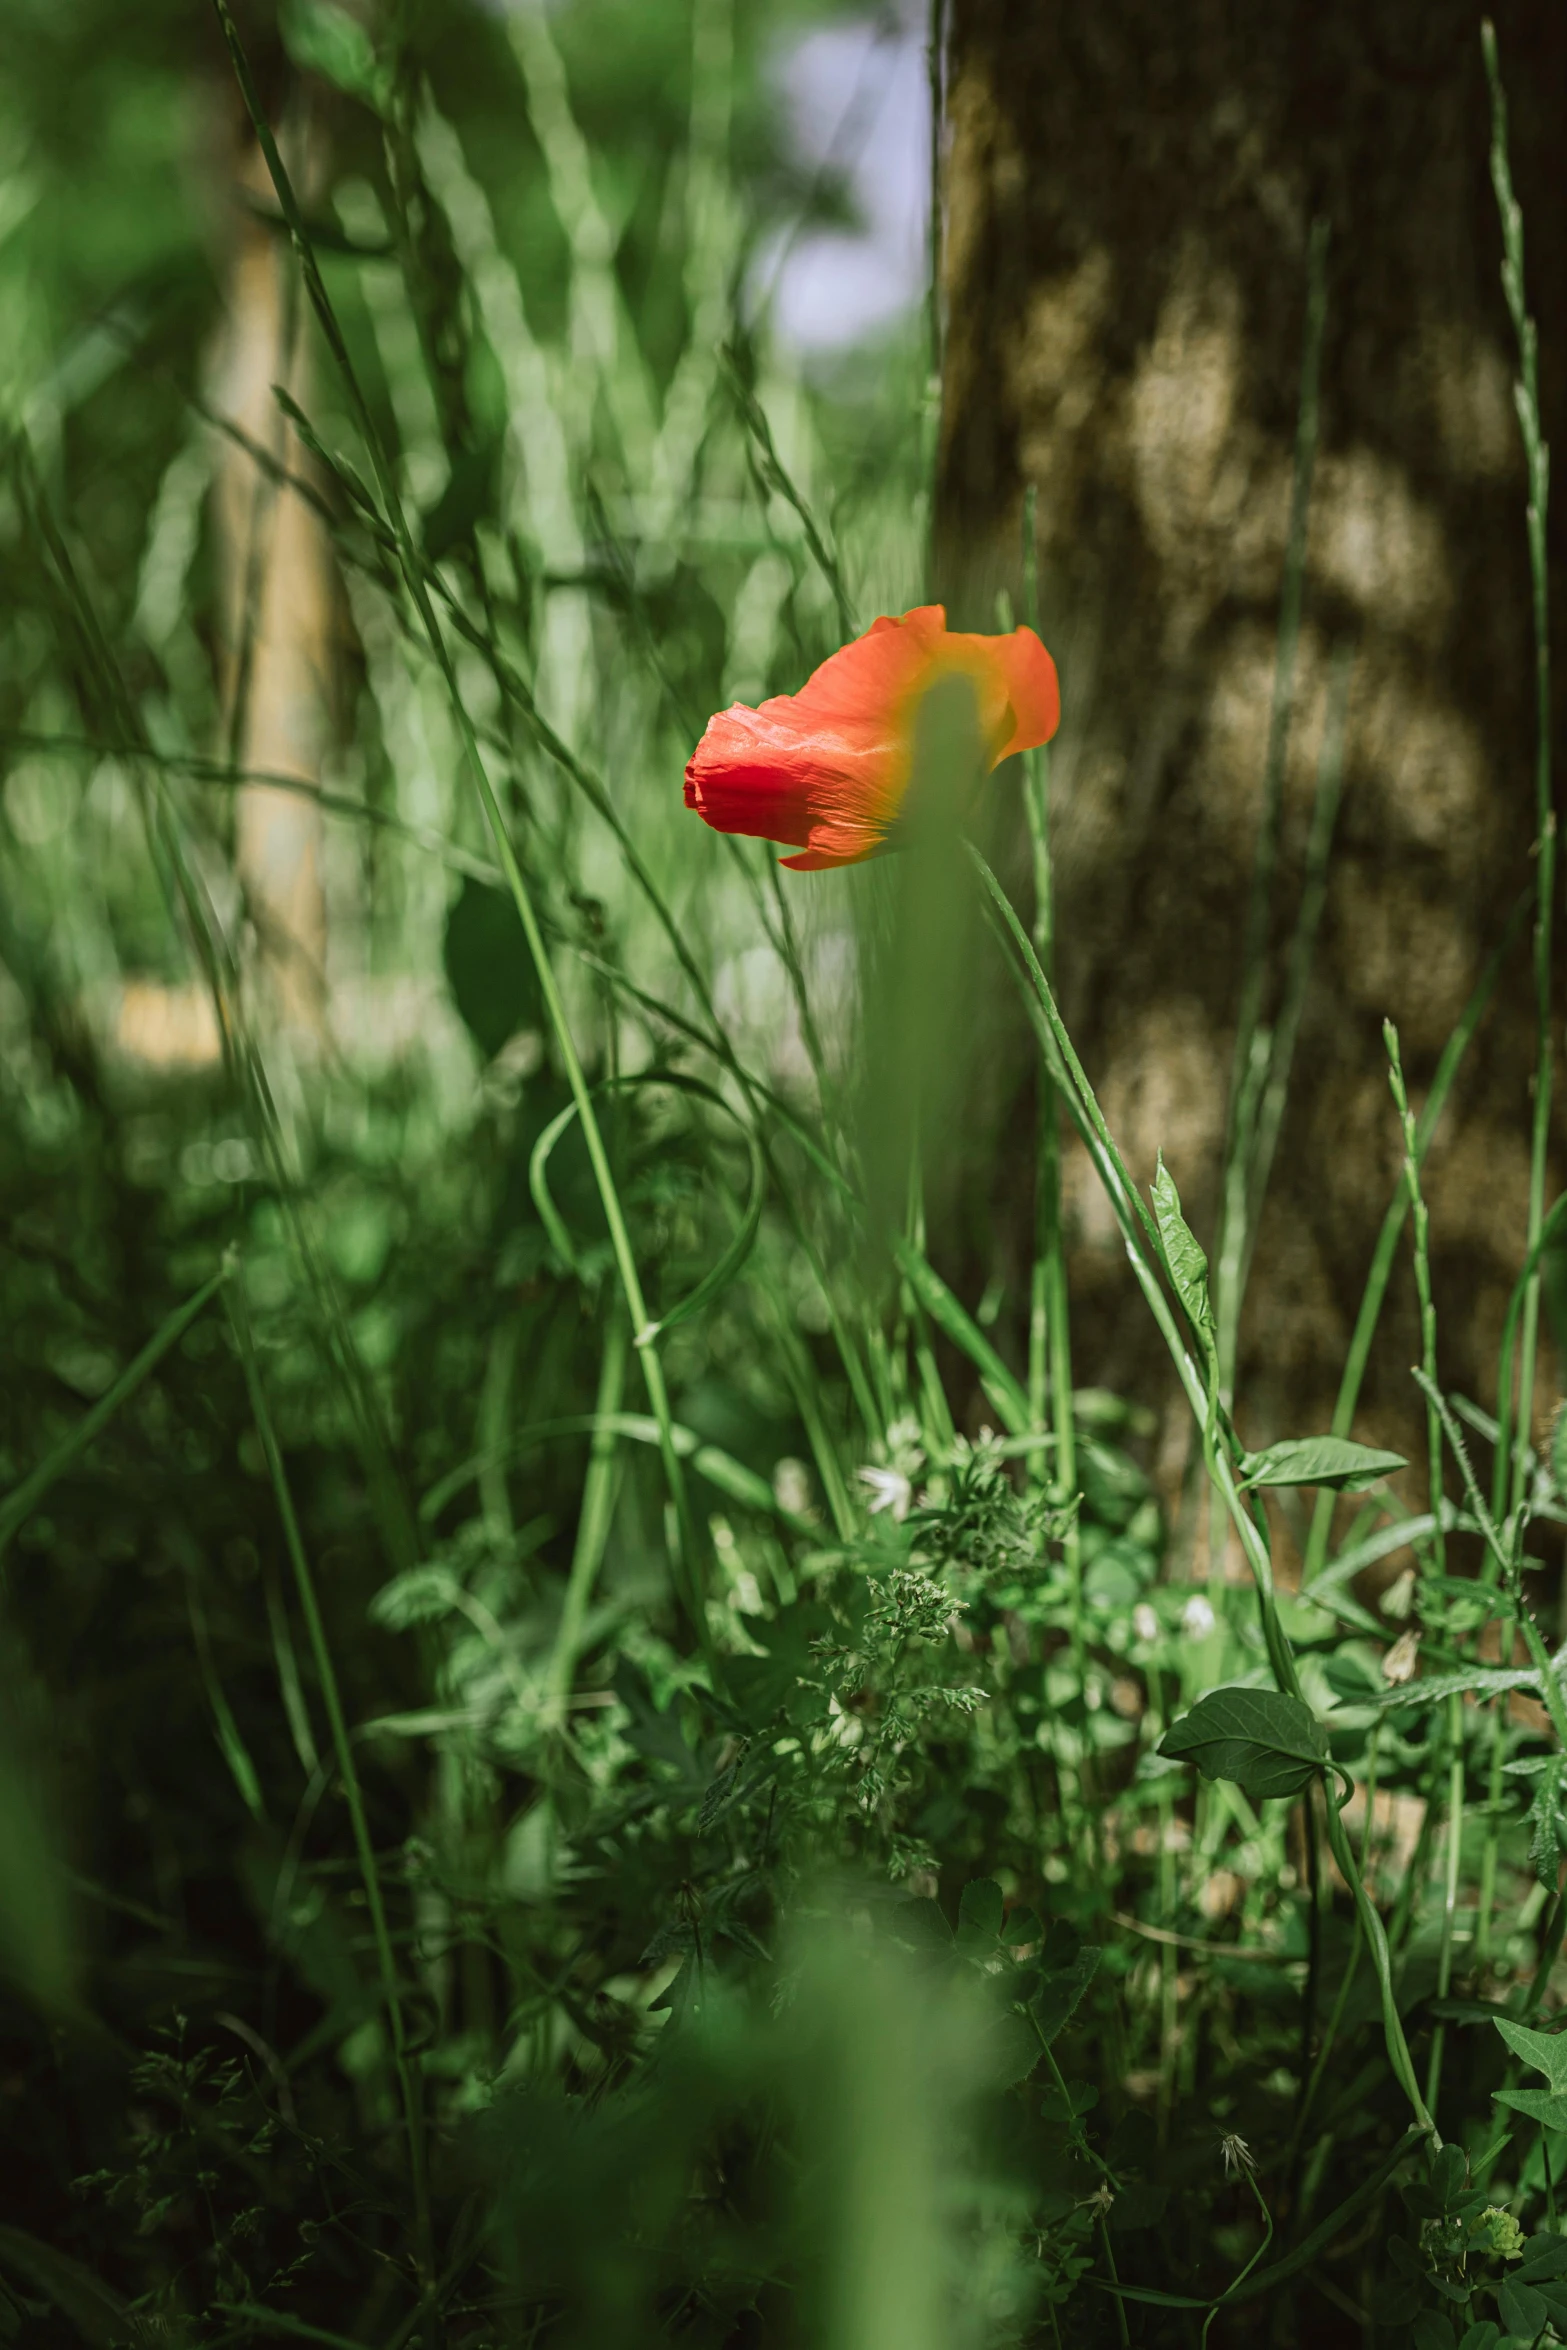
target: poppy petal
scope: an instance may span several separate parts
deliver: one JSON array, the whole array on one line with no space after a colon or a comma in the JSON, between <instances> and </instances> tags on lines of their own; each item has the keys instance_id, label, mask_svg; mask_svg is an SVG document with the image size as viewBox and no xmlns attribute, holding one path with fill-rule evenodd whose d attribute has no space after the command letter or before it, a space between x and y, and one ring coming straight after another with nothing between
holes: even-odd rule
<instances>
[{"instance_id":1,"label":"poppy petal","mask_svg":"<svg viewBox=\"0 0 1567 2350\"><path fill-rule=\"evenodd\" d=\"M1010 635L996 641L996 655L1007 681L1008 696L1014 716L1014 727L999 756L1005 757L1047 743L1056 732L1060 717L1059 683L1053 659L1031 627L1020 626Z\"/></svg>"},{"instance_id":2,"label":"poppy petal","mask_svg":"<svg viewBox=\"0 0 1567 2350\"><path fill-rule=\"evenodd\" d=\"M876 620L868 631L824 661L796 695L771 697L757 709L736 705L712 718L685 771L685 801L715 829L787 843L801 852L783 861L794 870L816 870L873 857L890 846L912 770L916 716L925 692L942 674L964 674L973 681L990 767L1010 752L1045 740L1055 729L1060 709L1054 666L1034 632L1022 627L1006 638L948 632L944 606L932 605Z\"/></svg>"}]
</instances>

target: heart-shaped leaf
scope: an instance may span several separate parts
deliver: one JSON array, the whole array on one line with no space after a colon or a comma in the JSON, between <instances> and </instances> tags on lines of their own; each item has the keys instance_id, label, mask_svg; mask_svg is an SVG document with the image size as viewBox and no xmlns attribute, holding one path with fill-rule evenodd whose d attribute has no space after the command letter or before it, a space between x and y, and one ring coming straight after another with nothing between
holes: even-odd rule
<instances>
[{"instance_id":1,"label":"heart-shaped leaf","mask_svg":"<svg viewBox=\"0 0 1567 2350\"><path fill-rule=\"evenodd\" d=\"M1282 1692L1232 1685L1210 1693L1166 1731L1158 1751L1169 1758L1193 1761L1206 1778L1230 1780L1254 1799L1290 1796L1299 1792L1327 1763L1329 1752L1326 1729L1302 1701Z\"/></svg>"}]
</instances>

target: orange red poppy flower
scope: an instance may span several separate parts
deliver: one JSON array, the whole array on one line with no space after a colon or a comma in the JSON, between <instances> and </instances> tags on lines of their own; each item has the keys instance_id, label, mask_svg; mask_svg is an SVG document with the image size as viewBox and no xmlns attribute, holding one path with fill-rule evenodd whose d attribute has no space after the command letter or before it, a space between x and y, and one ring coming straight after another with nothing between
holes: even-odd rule
<instances>
[{"instance_id":1,"label":"orange red poppy flower","mask_svg":"<svg viewBox=\"0 0 1567 2350\"><path fill-rule=\"evenodd\" d=\"M896 828L912 773L917 710L932 685L951 675L972 679L989 772L1007 755L1048 742L1060 721L1056 666L1034 631L1022 625L1005 637L948 632L943 605L931 605L875 621L867 632L828 658L796 694L771 698L756 709L737 704L711 719L685 772L685 801L714 829L787 843L801 852L782 861L796 870L814 870L862 861L895 845Z\"/></svg>"}]
</instances>

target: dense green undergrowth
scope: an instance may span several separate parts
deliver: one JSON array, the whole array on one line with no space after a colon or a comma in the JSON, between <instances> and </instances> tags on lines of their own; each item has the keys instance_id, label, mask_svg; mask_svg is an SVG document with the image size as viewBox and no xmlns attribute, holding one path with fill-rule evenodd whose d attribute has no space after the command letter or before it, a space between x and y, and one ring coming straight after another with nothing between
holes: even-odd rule
<instances>
[{"instance_id":1,"label":"dense green undergrowth","mask_svg":"<svg viewBox=\"0 0 1567 2350\"><path fill-rule=\"evenodd\" d=\"M1567 1703L1537 1620L1557 1571L1567 1446L1532 1442L1550 1061L1551 795L1542 746L1536 1186L1493 1414L1439 1390L1419 1169L1494 985L1494 963L1414 1114L1388 1037L1407 1162L1372 1268L1335 1427L1248 1453L1233 1426L1234 1330L1312 940L1305 914L1266 1030L1267 971L1248 972L1227 1216L1209 1268L1165 1171L1146 1196L1129 1179L1054 1007L1044 763L991 788L1027 816L1034 884L1026 929L977 850L798 882L680 808L680 767L708 709L792 687L859 621L920 599L928 401L912 341L876 392L806 390L736 308L748 236L730 165L728 10L696 0L685 157L640 294L606 260L603 189L543 12L496 32L563 252L551 326L516 259L408 27L302 7L288 19L296 62L335 86L356 168L307 206L265 156L314 387L286 437L243 453L320 527L340 598L332 754L282 787L318 814L327 948L306 1019L244 845L237 698L260 598L225 656L211 490L233 448L145 320L45 377L7 439L3 882L6 1683L0 1925L7 1976L0 2329L17 2341L843 2345L1368 2341L1478 2350L1567 2336L1567 2257L1555 2206L1567 2141L1567 2046L1555 2033ZM940 974L972 966L1019 990L1038 1049L1037 1246L1025 1279L964 1302L942 1280ZM1186 1482L1161 1489L1138 1412L1073 1380L1060 1183L1062 1149L1087 1151L1192 1408ZM1396 1250L1413 1248L1423 1303L1430 1490L1352 1440L1357 1384ZM1501 119L1496 149L1541 581L1545 471ZM1320 881L1339 788L1329 721L1312 842ZM134 531L98 496L109 464L143 484ZM1308 382L1324 287L1319 240L1304 293ZM1303 401L1296 506L1306 528L1315 417ZM1282 1537L1302 1587L1274 1587Z\"/></svg>"}]
</instances>

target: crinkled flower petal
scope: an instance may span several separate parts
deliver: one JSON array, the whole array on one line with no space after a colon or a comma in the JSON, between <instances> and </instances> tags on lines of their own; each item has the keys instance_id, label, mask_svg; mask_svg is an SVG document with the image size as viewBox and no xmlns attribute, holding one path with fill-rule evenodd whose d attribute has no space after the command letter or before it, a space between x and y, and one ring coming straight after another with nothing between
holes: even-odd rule
<instances>
[{"instance_id":1,"label":"crinkled flower petal","mask_svg":"<svg viewBox=\"0 0 1567 2350\"><path fill-rule=\"evenodd\" d=\"M1033 631L1023 626L1004 638L949 632L939 604L876 620L868 632L824 661L797 694L771 698L755 710L738 704L712 718L686 770L685 799L714 829L787 843L801 852L783 863L802 871L861 861L888 848L913 768L915 721L925 693L944 675L966 675L973 681L989 768L1006 756L1049 740L1060 718L1055 664Z\"/></svg>"}]
</instances>

